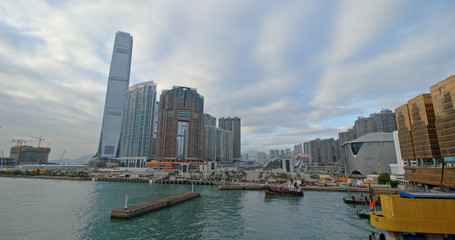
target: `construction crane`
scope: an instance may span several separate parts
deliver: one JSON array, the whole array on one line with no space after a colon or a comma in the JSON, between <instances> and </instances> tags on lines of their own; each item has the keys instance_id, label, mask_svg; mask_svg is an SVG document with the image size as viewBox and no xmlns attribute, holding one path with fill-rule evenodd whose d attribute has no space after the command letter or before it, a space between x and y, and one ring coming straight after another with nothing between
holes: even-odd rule
<instances>
[{"instance_id":1,"label":"construction crane","mask_svg":"<svg viewBox=\"0 0 455 240\"><path fill-rule=\"evenodd\" d=\"M38 139L39 143L38 144L38 149L40 146L41 142L45 140L45 139L40 136L40 137L29 136L32 138Z\"/></svg>"},{"instance_id":2,"label":"construction crane","mask_svg":"<svg viewBox=\"0 0 455 240\"><path fill-rule=\"evenodd\" d=\"M2 149L1 152L5 166L6 170L9 171L10 171L7 166L6 160Z\"/></svg>"},{"instance_id":3,"label":"construction crane","mask_svg":"<svg viewBox=\"0 0 455 240\"><path fill-rule=\"evenodd\" d=\"M35 163L39 165L41 160L43 157L45 153L44 151L38 159L37 158L37 163ZM52 142L53 141L50 141L47 146L48 148Z\"/></svg>"},{"instance_id":4,"label":"construction crane","mask_svg":"<svg viewBox=\"0 0 455 240\"><path fill-rule=\"evenodd\" d=\"M64 155L66 151L67 150L64 150L59 160L59 164L57 165L61 165L61 162Z\"/></svg>"}]
</instances>

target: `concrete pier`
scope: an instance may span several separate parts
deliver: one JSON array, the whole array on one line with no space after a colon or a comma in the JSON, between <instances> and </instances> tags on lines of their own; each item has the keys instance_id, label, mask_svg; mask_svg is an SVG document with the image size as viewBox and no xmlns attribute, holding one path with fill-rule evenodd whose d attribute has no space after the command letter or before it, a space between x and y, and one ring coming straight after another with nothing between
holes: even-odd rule
<instances>
[{"instance_id":1,"label":"concrete pier","mask_svg":"<svg viewBox=\"0 0 455 240\"><path fill-rule=\"evenodd\" d=\"M254 185L251 184L247 185L219 185L219 190L262 190L264 185Z\"/></svg>"},{"instance_id":2,"label":"concrete pier","mask_svg":"<svg viewBox=\"0 0 455 240\"><path fill-rule=\"evenodd\" d=\"M92 181L101 181L118 182L127 182L144 183L149 183L149 179L145 178L134 178L116 177L111 177L107 178L92 178Z\"/></svg>"},{"instance_id":3,"label":"concrete pier","mask_svg":"<svg viewBox=\"0 0 455 240\"><path fill-rule=\"evenodd\" d=\"M112 210L111 214L111 218L118 218L127 219L147 213L156 210L167 207L193 198L200 197L200 192L186 192L183 193L163 198L150 201L128 206L128 208L120 208Z\"/></svg>"}]
</instances>

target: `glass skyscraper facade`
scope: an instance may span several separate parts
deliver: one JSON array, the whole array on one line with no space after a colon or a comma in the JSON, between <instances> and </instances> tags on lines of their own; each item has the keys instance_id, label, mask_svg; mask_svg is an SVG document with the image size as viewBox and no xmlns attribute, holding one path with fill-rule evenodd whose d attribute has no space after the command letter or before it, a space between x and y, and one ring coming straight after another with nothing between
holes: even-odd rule
<instances>
[{"instance_id":1,"label":"glass skyscraper facade","mask_svg":"<svg viewBox=\"0 0 455 240\"><path fill-rule=\"evenodd\" d=\"M95 157L100 158L114 158L118 156L123 114L124 114L125 99L129 85L132 51L133 38L129 33L121 32L120 31L116 33L113 50L109 75L105 103L101 133L98 150Z\"/></svg>"},{"instance_id":2,"label":"glass skyscraper facade","mask_svg":"<svg viewBox=\"0 0 455 240\"><path fill-rule=\"evenodd\" d=\"M119 157L123 158L128 157L144 157L148 159L152 159L154 152L154 134L156 114L155 108L156 104L156 84L152 81L141 83L131 86L128 90L122 126Z\"/></svg>"}]
</instances>

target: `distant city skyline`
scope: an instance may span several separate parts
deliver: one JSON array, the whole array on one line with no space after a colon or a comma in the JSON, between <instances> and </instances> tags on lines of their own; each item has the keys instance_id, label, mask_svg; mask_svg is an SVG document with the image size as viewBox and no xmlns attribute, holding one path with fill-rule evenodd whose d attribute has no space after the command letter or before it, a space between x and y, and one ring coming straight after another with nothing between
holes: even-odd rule
<instances>
[{"instance_id":1,"label":"distant city skyline","mask_svg":"<svg viewBox=\"0 0 455 240\"><path fill-rule=\"evenodd\" d=\"M285 149L316 138L337 138L339 133L347 130L357 118L386 108L394 110L414 96L426 93L431 86L454 74L455 32L449 30L455 20L455 1L347 1L328 2L291 0L286 2L266 1L153 1L140 3L100 1L56 2L55 1L0 1L0 30L0 66L0 148L7 156L10 148L16 144L10 140L22 138L33 140L28 136L41 136L47 140L42 145L52 147L48 160L55 161L65 150L65 158L78 158L83 155L96 153L100 136L114 35L118 31L129 32L134 38L131 66L130 85L150 81L157 83L157 94L175 85L195 87L206 100L205 111L218 118L224 116L239 116L241 120L241 152L252 150L268 153L270 149ZM26 143L36 147L39 141L35 140Z\"/></svg>"}]
</instances>

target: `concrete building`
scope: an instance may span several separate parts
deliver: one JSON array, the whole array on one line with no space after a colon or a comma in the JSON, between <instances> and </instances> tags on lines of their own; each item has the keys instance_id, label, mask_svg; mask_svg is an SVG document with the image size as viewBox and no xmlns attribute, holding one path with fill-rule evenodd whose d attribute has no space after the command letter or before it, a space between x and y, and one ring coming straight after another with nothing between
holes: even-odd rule
<instances>
[{"instance_id":1,"label":"concrete building","mask_svg":"<svg viewBox=\"0 0 455 240\"><path fill-rule=\"evenodd\" d=\"M155 135L154 137L155 122L156 90L156 84L152 81L137 84L130 87L127 94L125 112L123 119L120 144L120 152L119 157L122 159L142 157L146 159L152 159L154 147L153 147Z\"/></svg>"},{"instance_id":2,"label":"concrete building","mask_svg":"<svg viewBox=\"0 0 455 240\"><path fill-rule=\"evenodd\" d=\"M133 38L129 33L121 32L120 31L116 33L113 50L109 75L103 117L101 133L98 150L95 156L97 158L105 159L117 157L119 152L118 150L120 138L126 96L129 85L132 51Z\"/></svg>"},{"instance_id":3,"label":"concrete building","mask_svg":"<svg viewBox=\"0 0 455 240\"><path fill-rule=\"evenodd\" d=\"M292 158L283 158L281 162L282 164L282 168L285 172L290 173L291 173L295 172L294 165L294 159Z\"/></svg>"},{"instance_id":4,"label":"concrete building","mask_svg":"<svg viewBox=\"0 0 455 240\"><path fill-rule=\"evenodd\" d=\"M257 161L261 163L265 163L266 157L266 153L264 152L258 152L257 155Z\"/></svg>"},{"instance_id":5,"label":"concrete building","mask_svg":"<svg viewBox=\"0 0 455 240\"><path fill-rule=\"evenodd\" d=\"M298 143L300 144L294 145L294 149L293 153L294 157L298 156L300 153L300 155L303 154L303 147L302 143Z\"/></svg>"},{"instance_id":6,"label":"concrete building","mask_svg":"<svg viewBox=\"0 0 455 240\"><path fill-rule=\"evenodd\" d=\"M310 160L312 164L325 165L332 165L340 161L340 157L339 148L337 142L332 138L326 139L322 139L316 138L318 139L311 140L310 143L310 152L311 160Z\"/></svg>"},{"instance_id":7,"label":"concrete building","mask_svg":"<svg viewBox=\"0 0 455 240\"><path fill-rule=\"evenodd\" d=\"M198 94L197 89L179 86L175 86L170 90L163 90L160 99L159 116L157 134L156 155L156 159L162 161L166 160L179 161L203 161L203 125L204 103L204 98Z\"/></svg>"},{"instance_id":8,"label":"concrete building","mask_svg":"<svg viewBox=\"0 0 455 240\"><path fill-rule=\"evenodd\" d=\"M345 143L341 146L343 158L345 161L345 172L346 176L353 174L361 174L365 176L374 172L378 173L383 172L391 173L390 164L397 164L393 134L394 133L378 132L370 133L351 141Z\"/></svg>"},{"instance_id":9,"label":"concrete building","mask_svg":"<svg viewBox=\"0 0 455 240\"><path fill-rule=\"evenodd\" d=\"M399 176L403 177L405 171L404 170L404 161L401 156L400 144L398 135L398 131L394 131L393 133L394 143L395 146L397 163L395 164L390 164L391 172L392 175Z\"/></svg>"}]
</instances>

